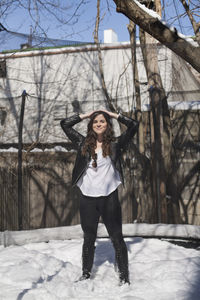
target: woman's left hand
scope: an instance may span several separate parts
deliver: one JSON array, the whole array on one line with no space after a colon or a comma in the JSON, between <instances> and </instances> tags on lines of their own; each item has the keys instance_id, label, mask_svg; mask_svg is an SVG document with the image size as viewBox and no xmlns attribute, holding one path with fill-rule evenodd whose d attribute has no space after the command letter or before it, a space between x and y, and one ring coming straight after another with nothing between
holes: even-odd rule
<instances>
[{"instance_id":1,"label":"woman's left hand","mask_svg":"<svg viewBox=\"0 0 200 300\"><path fill-rule=\"evenodd\" d=\"M102 109L102 111L103 111L108 114L111 118L113 118L117 119L119 115L116 113L115 113L105 110Z\"/></svg>"}]
</instances>

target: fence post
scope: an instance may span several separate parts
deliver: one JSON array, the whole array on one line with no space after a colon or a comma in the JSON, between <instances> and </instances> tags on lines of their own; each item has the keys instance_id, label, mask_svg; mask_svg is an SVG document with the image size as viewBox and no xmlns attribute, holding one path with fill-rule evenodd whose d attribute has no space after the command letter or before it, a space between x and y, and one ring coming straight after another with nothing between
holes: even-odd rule
<instances>
[{"instance_id":1,"label":"fence post","mask_svg":"<svg viewBox=\"0 0 200 300\"><path fill-rule=\"evenodd\" d=\"M19 123L18 140L18 226L19 230L21 230L23 229L22 210L22 156L23 142L22 138L23 126L24 114L25 104L25 100L27 95L25 89L22 94L22 99L20 117Z\"/></svg>"}]
</instances>

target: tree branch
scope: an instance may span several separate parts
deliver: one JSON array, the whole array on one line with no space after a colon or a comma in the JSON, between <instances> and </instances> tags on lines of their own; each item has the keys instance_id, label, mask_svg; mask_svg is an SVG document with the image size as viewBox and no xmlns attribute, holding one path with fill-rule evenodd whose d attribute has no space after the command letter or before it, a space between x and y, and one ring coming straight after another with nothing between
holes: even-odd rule
<instances>
[{"instance_id":1,"label":"tree branch","mask_svg":"<svg viewBox=\"0 0 200 300\"><path fill-rule=\"evenodd\" d=\"M134 0L113 0L117 6L116 8L117 12L122 13L125 15L136 24L151 35L161 43L170 49L190 64L195 69L200 73L200 59L199 61L200 53L200 48L194 46L189 42L186 39L182 38L178 35L176 30L173 31L169 29L167 25L164 24L160 21L159 16L157 17L152 14L147 12L147 8L143 9L139 3Z\"/></svg>"},{"instance_id":2,"label":"tree branch","mask_svg":"<svg viewBox=\"0 0 200 300\"><path fill-rule=\"evenodd\" d=\"M101 51L100 46L98 35L100 19L100 0L97 0L97 13L96 18L95 29L93 34L94 36L94 40L97 47L98 54L98 58L99 66L100 76L102 87L103 92L107 101L109 108L112 112L115 112L116 110L114 106L111 98L109 95L106 85L104 75L103 67L103 63Z\"/></svg>"},{"instance_id":3,"label":"tree branch","mask_svg":"<svg viewBox=\"0 0 200 300\"><path fill-rule=\"evenodd\" d=\"M200 46L200 33L199 29L200 27L200 23L197 23L194 18L193 15L192 11L190 9L189 4L186 4L188 3L184 0L179 0L182 4L188 16L188 18L189 18L195 33L197 40L197 41Z\"/></svg>"}]
</instances>

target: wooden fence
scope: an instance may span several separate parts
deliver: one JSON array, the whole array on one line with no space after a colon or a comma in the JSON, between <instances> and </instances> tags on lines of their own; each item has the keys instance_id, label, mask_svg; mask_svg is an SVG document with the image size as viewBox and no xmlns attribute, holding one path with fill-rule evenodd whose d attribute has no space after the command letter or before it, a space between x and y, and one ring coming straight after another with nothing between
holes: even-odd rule
<instances>
[{"instance_id":1,"label":"wooden fence","mask_svg":"<svg viewBox=\"0 0 200 300\"><path fill-rule=\"evenodd\" d=\"M22 229L32 229L70 225L75 225L80 223L79 212L79 189L71 187L71 175L75 157L75 152L50 152L23 152L22 163L23 176L22 205ZM180 200L180 210L183 223L190 224L200 225L200 189L199 185L200 179L199 170L194 169L199 167L200 155L199 148L200 126L200 111L190 112L178 112L172 119L174 142L176 150L176 161L179 160L179 168L176 173L177 182L181 185L185 182ZM0 152L0 231L9 230L19 230L18 193L18 154L15 152ZM129 178L129 184L119 188L119 194L122 207L122 215L123 223L131 223L138 218L137 182L135 179L138 170L133 168L132 172L126 168L126 173L125 178ZM145 220L140 221L145 223ZM191 137L189 141L188 137Z\"/></svg>"},{"instance_id":2,"label":"wooden fence","mask_svg":"<svg viewBox=\"0 0 200 300\"><path fill-rule=\"evenodd\" d=\"M23 170L22 211L23 229L28 229L59 226L79 223L78 204L77 194L70 188L70 173L74 159L74 153L59 153L39 152L37 153L23 154ZM1 182L0 207L0 226L1 230L17 230L19 225L18 218L19 213L18 210L17 187L17 153L11 153L3 152L0 157L0 178Z\"/></svg>"},{"instance_id":3,"label":"wooden fence","mask_svg":"<svg viewBox=\"0 0 200 300\"><path fill-rule=\"evenodd\" d=\"M22 202L22 230L32 229L80 224L79 211L79 189L71 187L71 174L75 156L74 152L35 152L33 153L23 153L23 179ZM0 231L9 230L19 230L19 218L17 190L17 153L3 152L0 155L0 181L1 185L0 202ZM120 188L120 196L122 202L123 218L123 222L133 222L134 214L132 200L129 192L125 189Z\"/></svg>"}]
</instances>

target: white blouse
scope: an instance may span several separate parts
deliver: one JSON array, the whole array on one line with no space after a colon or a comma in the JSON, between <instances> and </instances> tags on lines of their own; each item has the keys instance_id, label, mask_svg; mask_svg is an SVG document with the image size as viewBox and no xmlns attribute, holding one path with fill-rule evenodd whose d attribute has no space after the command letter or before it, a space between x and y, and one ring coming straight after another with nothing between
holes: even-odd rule
<instances>
[{"instance_id":1,"label":"white blouse","mask_svg":"<svg viewBox=\"0 0 200 300\"><path fill-rule=\"evenodd\" d=\"M80 189L82 193L83 194L87 196L94 197L106 196L113 192L121 183L119 172L115 169L109 156L103 158L102 149L100 149L97 154L97 168L94 168L92 165L93 160L91 160L88 167L79 180L78 179L77 185Z\"/></svg>"}]
</instances>

